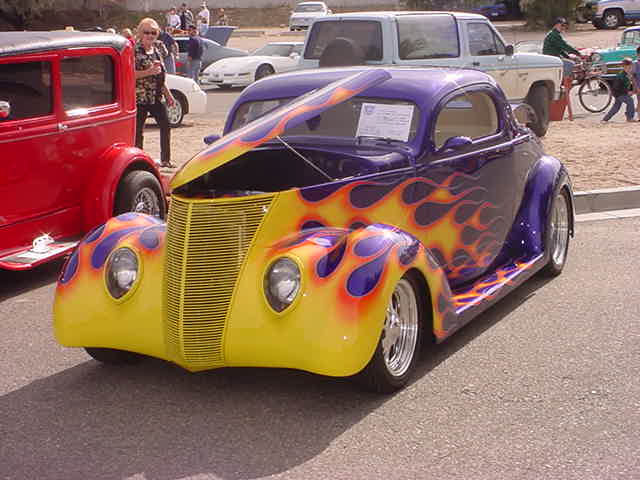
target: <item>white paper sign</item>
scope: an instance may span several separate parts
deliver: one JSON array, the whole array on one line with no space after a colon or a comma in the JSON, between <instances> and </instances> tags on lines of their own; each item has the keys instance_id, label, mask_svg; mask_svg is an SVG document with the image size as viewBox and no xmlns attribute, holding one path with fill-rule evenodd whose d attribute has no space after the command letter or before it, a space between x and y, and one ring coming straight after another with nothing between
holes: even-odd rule
<instances>
[{"instance_id":1,"label":"white paper sign","mask_svg":"<svg viewBox=\"0 0 640 480\"><path fill-rule=\"evenodd\" d=\"M414 108L414 105L393 105L385 104L363 103L361 108L356 135L357 137L364 136L369 136L394 139L392 140L408 141Z\"/></svg>"}]
</instances>

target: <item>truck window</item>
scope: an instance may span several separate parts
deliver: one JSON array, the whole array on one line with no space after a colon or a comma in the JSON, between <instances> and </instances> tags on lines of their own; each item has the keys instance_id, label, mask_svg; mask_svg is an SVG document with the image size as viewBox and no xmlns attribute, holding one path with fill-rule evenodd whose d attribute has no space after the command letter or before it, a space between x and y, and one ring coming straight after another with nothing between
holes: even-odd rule
<instances>
[{"instance_id":1,"label":"truck window","mask_svg":"<svg viewBox=\"0 0 640 480\"><path fill-rule=\"evenodd\" d=\"M403 60L410 60L440 58L452 58L459 57L460 53L457 26L453 16L446 14L431 14L427 15L402 15L397 17L398 27L399 58Z\"/></svg>"},{"instance_id":2,"label":"truck window","mask_svg":"<svg viewBox=\"0 0 640 480\"><path fill-rule=\"evenodd\" d=\"M477 22L479 23L467 23L467 32L469 44L469 51L471 56L498 55L505 55L505 47L502 41L495 34L487 24Z\"/></svg>"},{"instance_id":3,"label":"truck window","mask_svg":"<svg viewBox=\"0 0 640 480\"><path fill-rule=\"evenodd\" d=\"M51 114L53 110L51 87L51 67L50 62L38 61L34 62L25 62L0 64L0 101L8 101L12 111L6 121L37 117Z\"/></svg>"},{"instance_id":4,"label":"truck window","mask_svg":"<svg viewBox=\"0 0 640 480\"><path fill-rule=\"evenodd\" d=\"M70 111L115 103L114 74L113 60L107 55L93 55L91 56L68 57L62 60L61 69L62 99L65 111Z\"/></svg>"},{"instance_id":5,"label":"truck window","mask_svg":"<svg viewBox=\"0 0 640 480\"><path fill-rule=\"evenodd\" d=\"M447 139L456 136L466 136L474 140L497 133L498 129L498 115L495 104L488 94L481 92L470 92L457 96L448 102L440 112L437 119L434 132L434 141L436 150L443 146Z\"/></svg>"},{"instance_id":6,"label":"truck window","mask_svg":"<svg viewBox=\"0 0 640 480\"><path fill-rule=\"evenodd\" d=\"M325 49L331 42L337 38L345 38L350 40L358 46L362 52L365 60L382 60L382 32L380 22L376 21L352 20L345 20L343 21L336 21L316 22L312 27L305 51L304 58L309 59L319 59Z\"/></svg>"}]
</instances>

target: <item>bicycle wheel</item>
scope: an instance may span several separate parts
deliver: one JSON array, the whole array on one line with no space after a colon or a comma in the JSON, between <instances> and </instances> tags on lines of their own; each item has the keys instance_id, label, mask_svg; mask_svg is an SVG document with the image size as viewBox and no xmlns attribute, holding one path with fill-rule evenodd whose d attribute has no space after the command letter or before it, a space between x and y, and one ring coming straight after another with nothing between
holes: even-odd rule
<instances>
[{"instance_id":1,"label":"bicycle wheel","mask_svg":"<svg viewBox=\"0 0 640 480\"><path fill-rule=\"evenodd\" d=\"M599 113L605 110L610 104L612 100L612 94L611 89L608 83L600 78L595 77L585 80L580 86L578 92L579 101L584 109L592 113Z\"/></svg>"}]
</instances>

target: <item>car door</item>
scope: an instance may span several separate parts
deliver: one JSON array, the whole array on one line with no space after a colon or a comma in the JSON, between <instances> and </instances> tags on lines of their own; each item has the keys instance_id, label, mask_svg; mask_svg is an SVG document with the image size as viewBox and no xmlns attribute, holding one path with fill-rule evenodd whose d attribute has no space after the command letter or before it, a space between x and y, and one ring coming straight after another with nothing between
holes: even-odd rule
<instances>
[{"instance_id":1,"label":"car door","mask_svg":"<svg viewBox=\"0 0 640 480\"><path fill-rule=\"evenodd\" d=\"M488 23L475 21L463 21L468 49L468 58L465 67L476 69L486 72L495 79L504 91L508 98L517 98L516 71L516 66L513 55L506 55L506 48L504 43Z\"/></svg>"},{"instance_id":2,"label":"car door","mask_svg":"<svg viewBox=\"0 0 640 480\"><path fill-rule=\"evenodd\" d=\"M416 172L420 185L415 187L416 222L425 232L422 241L434 254L448 277L453 288L472 281L483 275L502 250L521 201L527 166L514 160L514 140L504 116L506 105L503 97L497 96L495 88L487 85L461 91L448 96L436 112L430 133L431 153L418 163Z\"/></svg>"}]
</instances>

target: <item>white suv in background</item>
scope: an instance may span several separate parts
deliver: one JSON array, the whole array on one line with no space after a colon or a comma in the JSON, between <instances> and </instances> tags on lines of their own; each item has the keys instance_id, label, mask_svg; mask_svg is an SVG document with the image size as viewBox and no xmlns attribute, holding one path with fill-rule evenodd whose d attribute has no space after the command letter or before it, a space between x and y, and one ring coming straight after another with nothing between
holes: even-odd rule
<instances>
[{"instance_id":1,"label":"white suv in background","mask_svg":"<svg viewBox=\"0 0 640 480\"><path fill-rule=\"evenodd\" d=\"M629 22L640 20L640 0L600 0L592 7L595 11L592 23L597 28L615 29L620 26L624 26Z\"/></svg>"},{"instance_id":2,"label":"white suv in background","mask_svg":"<svg viewBox=\"0 0 640 480\"><path fill-rule=\"evenodd\" d=\"M332 12L324 2L312 1L310 2L302 2L297 4L295 8L291 13L289 21L289 27L291 31L307 29L316 18L332 14Z\"/></svg>"}]
</instances>

